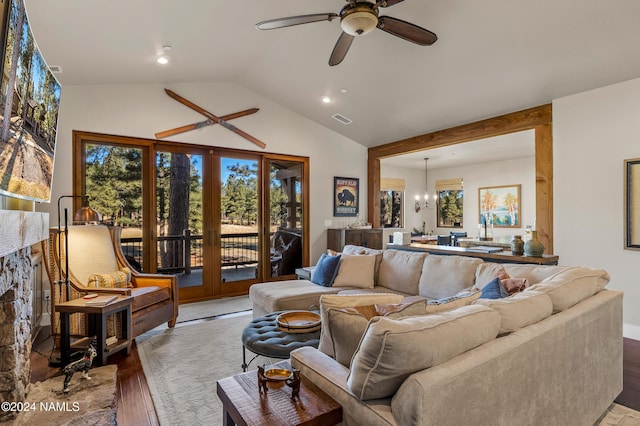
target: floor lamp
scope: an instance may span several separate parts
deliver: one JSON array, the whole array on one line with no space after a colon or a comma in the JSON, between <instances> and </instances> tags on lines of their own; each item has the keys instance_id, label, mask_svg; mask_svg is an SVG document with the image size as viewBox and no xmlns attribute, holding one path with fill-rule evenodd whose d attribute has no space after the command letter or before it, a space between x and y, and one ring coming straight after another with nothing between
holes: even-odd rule
<instances>
[{"instance_id":1,"label":"floor lamp","mask_svg":"<svg viewBox=\"0 0 640 426\"><path fill-rule=\"evenodd\" d=\"M101 215L89 206L89 197L85 195L64 195L58 198L58 212L57 243L58 247L57 266L59 273L59 280L55 281L55 285L59 286L59 296L62 300L62 286L65 285L65 301L69 301L70 287L70 282L68 272L69 265L68 256L68 209L64 208L64 230L61 225L61 201L65 198L82 198L83 202L82 207L74 213L74 223L96 223L101 221ZM59 353L57 357L52 351L49 361L49 365L60 365ZM62 237L64 233L64 270L62 267ZM55 286L51 291L55 293ZM52 330L53 335L56 330Z\"/></svg>"}]
</instances>

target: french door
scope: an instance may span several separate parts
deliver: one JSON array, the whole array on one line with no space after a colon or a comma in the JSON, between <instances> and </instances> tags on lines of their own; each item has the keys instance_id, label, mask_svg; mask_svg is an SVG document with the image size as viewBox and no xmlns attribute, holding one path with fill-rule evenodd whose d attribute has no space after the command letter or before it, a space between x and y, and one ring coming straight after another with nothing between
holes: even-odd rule
<instances>
[{"instance_id":1,"label":"french door","mask_svg":"<svg viewBox=\"0 0 640 426\"><path fill-rule=\"evenodd\" d=\"M308 233L308 158L234 150L79 132L74 132L74 171L74 193L88 195L92 206L102 213L106 223L123 227L122 248L131 264L142 272L176 274L179 285L180 301L193 301L247 293L252 283L295 277L295 269L308 264L309 252L305 239Z\"/></svg>"}]
</instances>

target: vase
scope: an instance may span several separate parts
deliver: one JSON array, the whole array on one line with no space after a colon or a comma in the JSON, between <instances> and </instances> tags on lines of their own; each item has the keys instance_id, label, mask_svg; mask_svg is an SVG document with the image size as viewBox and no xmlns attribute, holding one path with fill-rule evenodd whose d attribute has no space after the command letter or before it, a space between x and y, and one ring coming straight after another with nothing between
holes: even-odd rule
<instances>
[{"instance_id":1,"label":"vase","mask_svg":"<svg viewBox=\"0 0 640 426\"><path fill-rule=\"evenodd\" d=\"M524 242L521 237L520 235L514 235L514 236L510 243L511 249L512 254L517 255L522 255L524 252Z\"/></svg>"},{"instance_id":2,"label":"vase","mask_svg":"<svg viewBox=\"0 0 640 426\"><path fill-rule=\"evenodd\" d=\"M537 231L531 231L531 239L524 243L524 253L526 256L537 257L542 257L544 252L544 245L538 240L537 235Z\"/></svg>"}]
</instances>

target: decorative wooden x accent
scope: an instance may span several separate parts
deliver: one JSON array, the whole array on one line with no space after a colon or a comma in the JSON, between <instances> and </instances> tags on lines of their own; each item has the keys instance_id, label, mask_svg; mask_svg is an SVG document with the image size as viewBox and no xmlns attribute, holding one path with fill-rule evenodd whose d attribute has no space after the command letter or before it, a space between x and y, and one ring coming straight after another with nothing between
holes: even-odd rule
<instances>
[{"instance_id":1,"label":"decorative wooden x accent","mask_svg":"<svg viewBox=\"0 0 640 426\"><path fill-rule=\"evenodd\" d=\"M189 131L215 124L219 124L264 149L267 144L250 135L227 122L229 120L252 114L257 112L260 108L253 108L220 117L218 117L195 104L177 94L169 89L165 89L165 92L172 98L208 118L207 120L187 125L164 131L155 134L156 138L164 138Z\"/></svg>"}]
</instances>

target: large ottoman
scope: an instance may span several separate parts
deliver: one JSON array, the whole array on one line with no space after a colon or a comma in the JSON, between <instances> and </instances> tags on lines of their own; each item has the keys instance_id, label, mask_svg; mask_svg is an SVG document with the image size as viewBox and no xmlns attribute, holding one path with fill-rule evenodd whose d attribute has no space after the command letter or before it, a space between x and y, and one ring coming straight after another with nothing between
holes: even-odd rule
<instances>
[{"instance_id":1,"label":"large ottoman","mask_svg":"<svg viewBox=\"0 0 640 426\"><path fill-rule=\"evenodd\" d=\"M253 319L242 332L243 354L243 371L247 371L248 366L256 357L260 355L272 358L284 359L288 359L291 351L300 347L309 346L317 348L319 344L320 334L320 329L312 332L304 333L292 333L280 330L276 321L277 316L283 311L275 312ZM247 363L246 360L246 351L247 349L256 355Z\"/></svg>"}]
</instances>

